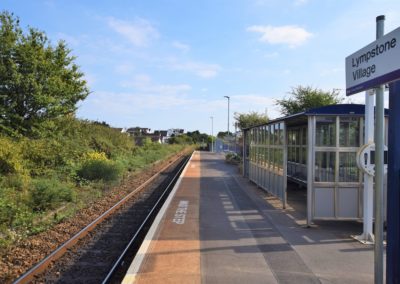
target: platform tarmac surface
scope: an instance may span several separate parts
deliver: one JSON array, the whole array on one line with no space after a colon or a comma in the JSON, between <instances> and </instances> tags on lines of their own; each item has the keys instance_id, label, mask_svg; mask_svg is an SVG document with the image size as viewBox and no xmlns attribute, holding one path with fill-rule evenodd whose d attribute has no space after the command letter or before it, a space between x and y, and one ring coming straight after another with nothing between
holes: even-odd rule
<instances>
[{"instance_id":1,"label":"platform tarmac surface","mask_svg":"<svg viewBox=\"0 0 400 284\"><path fill-rule=\"evenodd\" d=\"M237 166L226 164L223 155L205 152L195 152L175 188L174 194L164 207L165 212L159 214L130 268L123 283L275 283L373 283L373 247L361 244L351 238L351 234L359 234L362 230L362 224L355 222L321 222L310 228L305 227L304 199L300 190L288 191L288 208L282 209L280 203L240 175Z\"/></svg>"}]
</instances>

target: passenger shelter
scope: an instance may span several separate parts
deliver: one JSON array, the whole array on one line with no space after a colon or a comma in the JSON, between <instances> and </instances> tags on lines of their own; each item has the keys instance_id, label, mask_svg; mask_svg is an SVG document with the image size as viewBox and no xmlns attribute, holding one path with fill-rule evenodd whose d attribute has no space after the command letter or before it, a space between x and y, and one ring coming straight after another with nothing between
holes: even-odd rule
<instances>
[{"instance_id":1,"label":"passenger shelter","mask_svg":"<svg viewBox=\"0 0 400 284\"><path fill-rule=\"evenodd\" d=\"M289 180L307 188L307 223L311 224L312 220L358 220L362 218L363 174L357 167L356 156L358 150L364 143L364 121L365 105L355 104L339 104L316 108L292 115L273 120L268 123L244 129L243 150L243 174L260 187L282 200L283 207L286 207L287 197L287 184ZM385 114L385 145L387 142L388 110Z\"/></svg>"}]
</instances>

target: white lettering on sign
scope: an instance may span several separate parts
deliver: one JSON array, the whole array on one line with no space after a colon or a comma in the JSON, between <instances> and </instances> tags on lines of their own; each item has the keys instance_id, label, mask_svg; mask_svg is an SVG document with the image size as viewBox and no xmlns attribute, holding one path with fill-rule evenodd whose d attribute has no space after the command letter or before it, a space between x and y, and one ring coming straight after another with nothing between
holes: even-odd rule
<instances>
[{"instance_id":1,"label":"white lettering on sign","mask_svg":"<svg viewBox=\"0 0 400 284\"><path fill-rule=\"evenodd\" d=\"M351 95L366 90L374 88L374 87L400 79L400 28L398 28L383 36L356 52L347 57L346 58L346 94Z\"/></svg>"},{"instance_id":2,"label":"white lettering on sign","mask_svg":"<svg viewBox=\"0 0 400 284\"><path fill-rule=\"evenodd\" d=\"M180 225L185 223L185 219L189 203L189 201L183 200L181 200L178 205L178 207L176 211L173 219L172 222Z\"/></svg>"}]
</instances>

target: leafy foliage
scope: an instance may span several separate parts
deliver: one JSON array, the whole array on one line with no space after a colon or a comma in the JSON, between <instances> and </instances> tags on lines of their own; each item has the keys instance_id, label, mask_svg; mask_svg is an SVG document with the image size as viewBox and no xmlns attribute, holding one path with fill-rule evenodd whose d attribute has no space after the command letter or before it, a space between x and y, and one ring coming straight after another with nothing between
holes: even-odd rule
<instances>
[{"instance_id":1,"label":"leafy foliage","mask_svg":"<svg viewBox=\"0 0 400 284\"><path fill-rule=\"evenodd\" d=\"M227 163L236 164L237 164L241 163L242 159L237 153L235 153L231 152L233 153L228 153L225 155L225 159Z\"/></svg>"},{"instance_id":2,"label":"leafy foliage","mask_svg":"<svg viewBox=\"0 0 400 284\"><path fill-rule=\"evenodd\" d=\"M292 96L288 99L276 100L276 105L280 106L281 112L285 115L289 115L301 112L313 108L334 104L338 104L342 102L343 98L339 97L339 93L336 89L331 92L324 91L320 89L309 87L298 86L294 88L288 93Z\"/></svg>"},{"instance_id":3,"label":"leafy foliage","mask_svg":"<svg viewBox=\"0 0 400 284\"><path fill-rule=\"evenodd\" d=\"M108 160L91 159L84 162L81 167L77 172L77 175L81 178L89 181L102 180L108 182L116 181L120 177L121 171L120 167L116 164Z\"/></svg>"},{"instance_id":4,"label":"leafy foliage","mask_svg":"<svg viewBox=\"0 0 400 284\"><path fill-rule=\"evenodd\" d=\"M21 158L21 150L18 144L16 148L16 146L11 139L4 137L0 137L0 174L11 174L21 172L23 167Z\"/></svg>"},{"instance_id":5,"label":"leafy foliage","mask_svg":"<svg viewBox=\"0 0 400 284\"><path fill-rule=\"evenodd\" d=\"M191 137L194 144L205 143L211 142L211 139L208 134L202 133L200 133L197 129L196 131L190 132L189 131L185 134L189 137Z\"/></svg>"},{"instance_id":6,"label":"leafy foliage","mask_svg":"<svg viewBox=\"0 0 400 284\"><path fill-rule=\"evenodd\" d=\"M217 137L221 139L225 138L225 136L229 136L232 136L232 132L229 132L229 135L228 135L228 131L221 131L217 133Z\"/></svg>"},{"instance_id":7,"label":"leafy foliage","mask_svg":"<svg viewBox=\"0 0 400 284\"><path fill-rule=\"evenodd\" d=\"M180 135L169 138L168 143L171 144L189 145L193 144L194 143L192 137L189 136L185 134L181 135Z\"/></svg>"},{"instance_id":8,"label":"leafy foliage","mask_svg":"<svg viewBox=\"0 0 400 284\"><path fill-rule=\"evenodd\" d=\"M149 141L142 147L135 146L132 138L101 123L79 120L68 116L46 121L38 137L34 138L21 137L15 138L0 135L0 236L0 246L9 244L21 237L43 230L53 222L58 222L58 218L42 220L42 216L54 210L58 211L61 205L65 205L69 213L74 211L78 204L88 204L81 200L90 201L102 195L103 190L114 184L123 175L128 171L137 171L148 167L151 163L155 162L183 149L187 145L163 145ZM67 213L58 213L54 216L63 216Z\"/></svg>"},{"instance_id":9,"label":"leafy foliage","mask_svg":"<svg viewBox=\"0 0 400 284\"><path fill-rule=\"evenodd\" d=\"M65 42L61 41L54 47L50 45L45 33L31 27L25 35L19 25L19 19L7 12L2 12L0 18L0 131L14 136L25 134L34 135L39 130L42 123L47 119L73 113L76 109L76 103L86 98L89 93L85 80L82 79L83 75L76 64L74 64L75 57L71 56Z\"/></svg>"},{"instance_id":10,"label":"leafy foliage","mask_svg":"<svg viewBox=\"0 0 400 284\"><path fill-rule=\"evenodd\" d=\"M237 122L238 127L241 129L249 128L249 127L266 123L268 122L268 118L266 114L262 114L253 111L246 114L247 113L241 113L235 112L234 114L234 118Z\"/></svg>"},{"instance_id":11,"label":"leafy foliage","mask_svg":"<svg viewBox=\"0 0 400 284\"><path fill-rule=\"evenodd\" d=\"M49 209L54 209L59 203L64 201L69 202L73 200L74 193L70 186L61 183L57 180L53 179L43 179L34 180L30 192L30 198L31 206L34 211L43 211Z\"/></svg>"}]
</instances>

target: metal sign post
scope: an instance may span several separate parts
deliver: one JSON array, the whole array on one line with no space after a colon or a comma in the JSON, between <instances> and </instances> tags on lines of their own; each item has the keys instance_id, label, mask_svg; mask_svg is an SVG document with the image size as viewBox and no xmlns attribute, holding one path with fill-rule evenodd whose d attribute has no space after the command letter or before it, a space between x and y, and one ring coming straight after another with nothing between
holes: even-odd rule
<instances>
[{"instance_id":1,"label":"metal sign post","mask_svg":"<svg viewBox=\"0 0 400 284\"><path fill-rule=\"evenodd\" d=\"M376 88L376 107L375 148L375 162L376 160L375 169L375 283L379 284L383 283L383 198L384 176L384 127L384 84ZM384 24L385 16L378 16L376 19L376 36L378 40L384 33Z\"/></svg>"}]
</instances>

